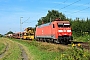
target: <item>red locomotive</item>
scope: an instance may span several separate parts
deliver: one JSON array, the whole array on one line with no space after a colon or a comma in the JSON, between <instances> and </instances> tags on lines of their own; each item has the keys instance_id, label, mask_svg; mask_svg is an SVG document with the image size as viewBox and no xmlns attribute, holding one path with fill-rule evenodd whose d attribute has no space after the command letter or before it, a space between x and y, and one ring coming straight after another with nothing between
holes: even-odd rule
<instances>
[{"instance_id":1,"label":"red locomotive","mask_svg":"<svg viewBox=\"0 0 90 60\"><path fill-rule=\"evenodd\" d=\"M62 43L66 43L65 44L69 42L71 42L69 41L73 39L72 36L72 31L70 26L70 22L68 21L62 21L59 19L55 19L54 21L46 24L41 25L36 27L35 37L37 40L50 41Z\"/></svg>"}]
</instances>

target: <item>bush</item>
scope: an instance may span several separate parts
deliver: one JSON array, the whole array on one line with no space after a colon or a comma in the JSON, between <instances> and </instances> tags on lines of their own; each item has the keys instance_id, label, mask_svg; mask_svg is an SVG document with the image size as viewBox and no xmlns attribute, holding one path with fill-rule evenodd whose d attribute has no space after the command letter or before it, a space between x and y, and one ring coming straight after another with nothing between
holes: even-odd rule
<instances>
[{"instance_id":1,"label":"bush","mask_svg":"<svg viewBox=\"0 0 90 60\"><path fill-rule=\"evenodd\" d=\"M82 47L79 43L77 46L74 44L72 44L72 47L73 48L69 49L63 53L58 57L57 56L55 60L90 60L90 58L89 51L88 51L83 48ZM79 47L79 48L78 49L78 47Z\"/></svg>"}]
</instances>

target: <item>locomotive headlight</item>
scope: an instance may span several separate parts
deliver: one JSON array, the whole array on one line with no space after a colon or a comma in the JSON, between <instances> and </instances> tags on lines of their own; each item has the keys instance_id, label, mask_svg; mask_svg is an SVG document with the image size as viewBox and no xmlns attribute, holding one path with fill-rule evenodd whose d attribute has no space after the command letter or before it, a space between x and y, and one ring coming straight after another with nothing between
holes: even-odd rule
<instances>
[{"instance_id":1,"label":"locomotive headlight","mask_svg":"<svg viewBox=\"0 0 90 60\"><path fill-rule=\"evenodd\" d=\"M67 32L71 32L71 30L67 30Z\"/></svg>"},{"instance_id":2,"label":"locomotive headlight","mask_svg":"<svg viewBox=\"0 0 90 60\"><path fill-rule=\"evenodd\" d=\"M63 32L63 30L58 30L58 32Z\"/></svg>"}]
</instances>

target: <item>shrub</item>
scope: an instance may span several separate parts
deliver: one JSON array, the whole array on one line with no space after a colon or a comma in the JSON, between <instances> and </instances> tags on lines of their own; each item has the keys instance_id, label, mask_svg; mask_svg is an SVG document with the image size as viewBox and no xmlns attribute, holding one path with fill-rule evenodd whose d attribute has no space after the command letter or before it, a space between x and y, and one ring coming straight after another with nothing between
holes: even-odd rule
<instances>
[{"instance_id":1,"label":"shrub","mask_svg":"<svg viewBox=\"0 0 90 60\"><path fill-rule=\"evenodd\" d=\"M55 60L90 60L90 58L89 51L84 49L81 45L82 44L74 45L76 44L72 44L72 48L70 49L69 49L63 53L58 57L55 58ZM78 47L79 47L79 48L78 49Z\"/></svg>"}]
</instances>

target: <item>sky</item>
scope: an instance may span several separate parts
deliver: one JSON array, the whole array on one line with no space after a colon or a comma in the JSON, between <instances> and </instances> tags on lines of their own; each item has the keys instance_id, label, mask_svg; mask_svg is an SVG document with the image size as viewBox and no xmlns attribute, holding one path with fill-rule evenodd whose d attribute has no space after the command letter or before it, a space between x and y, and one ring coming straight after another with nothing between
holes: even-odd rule
<instances>
[{"instance_id":1,"label":"sky","mask_svg":"<svg viewBox=\"0 0 90 60\"><path fill-rule=\"evenodd\" d=\"M20 19L21 21L22 30L23 32L25 28L30 27L35 27L35 24L36 26L38 20L42 17L45 17L47 14L49 9L50 10L56 10L63 13L65 16L70 18L75 19L77 17L79 17L81 19L86 19L87 17L90 18L90 0L85 1L87 0L0 0L0 23L1 21L0 26L0 34L5 34L9 31L18 32L22 31L20 29ZM21 18L22 17L24 18Z\"/></svg>"}]
</instances>

